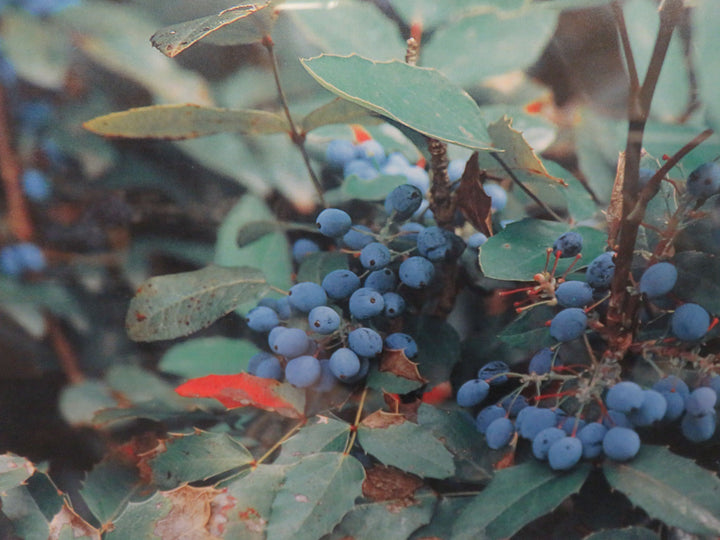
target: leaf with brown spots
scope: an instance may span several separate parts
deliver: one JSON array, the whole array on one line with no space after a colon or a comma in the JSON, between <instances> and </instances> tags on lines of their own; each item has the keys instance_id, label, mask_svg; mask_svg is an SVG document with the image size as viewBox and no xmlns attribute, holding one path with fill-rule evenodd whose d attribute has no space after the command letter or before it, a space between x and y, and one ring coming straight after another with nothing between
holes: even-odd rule
<instances>
[{"instance_id":1,"label":"leaf with brown spots","mask_svg":"<svg viewBox=\"0 0 720 540\"><path fill-rule=\"evenodd\" d=\"M169 511L164 517L158 520L153 532L160 538L181 538L189 540L213 540L221 538L210 532L211 528L218 529L214 525L216 521L215 513L222 513L222 509L227 507L223 491L211 487L199 488L184 486L174 490L160 493L170 504Z\"/></svg>"},{"instance_id":2,"label":"leaf with brown spots","mask_svg":"<svg viewBox=\"0 0 720 540\"><path fill-rule=\"evenodd\" d=\"M382 501L399 500L404 501L409 504L413 504L413 495L423 484L422 479L414 475L401 471L394 467L389 466L375 465L366 471L366 478L363 484L363 495L370 500L375 502Z\"/></svg>"},{"instance_id":3,"label":"leaf with brown spots","mask_svg":"<svg viewBox=\"0 0 720 540\"><path fill-rule=\"evenodd\" d=\"M478 162L478 152L474 152L468 161L461 177L460 184L454 194L456 205L466 219L479 231L488 236L492 236L491 215L491 198L484 190L482 184L485 178L485 172L480 170Z\"/></svg>"},{"instance_id":4,"label":"leaf with brown spots","mask_svg":"<svg viewBox=\"0 0 720 540\"><path fill-rule=\"evenodd\" d=\"M48 540L58 540L66 538L79 538L91 540L101 540L100 531L93 527L83 519L71 508L66 503L57 514L56 513L49 525L49 531Z\"/></svg>"},{"instance_id":5,"label":"leaf with brown spots","mask_svg":"<svg viewBox=\"0 0 720 540\"><path fill-rule=\"evenodd\" d=\"M360 424L371 429L384 429L390 426L402 424L407 420L400 414L389 413L381 410L379 410L367 416Z\"/></svg>"}]
</instances>

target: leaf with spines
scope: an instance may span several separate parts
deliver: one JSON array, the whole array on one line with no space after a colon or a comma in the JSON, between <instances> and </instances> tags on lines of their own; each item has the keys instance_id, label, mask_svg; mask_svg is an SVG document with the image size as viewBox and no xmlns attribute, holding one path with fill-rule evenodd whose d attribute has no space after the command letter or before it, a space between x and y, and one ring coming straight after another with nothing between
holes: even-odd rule
<instances>
[{"instance_id":1,"label":"leaf with spines","mask_svg":"<svg viewBox=\"0 0 720 540\"><path fill-rule=\"evenodd\" d=\"M154 341L184 336L206 327L219 318L229 313L241 304L256 299L266 293L270 287L261 271L250 267L227 268L212 265L200 270L150 278L140 286L130 303L126 320L126 327L130 338L136 341Z\"/></svg>"},{"instance_id":2,"label":"leaf with spines","mask_svg":"<svg viewBox=\"0 0 720 540\"><path fill-rule=\"evenodd\" d=\"M665 447L643 445L635 458L625 464L609 460L604 461L603 469L608 482L612 488L624 493L632 503L640 507L652 517L693 534L716 536L720 534L720 478L706 469L700 467L690 460L672 453Z\"/></svg>"},{"instance_id":3,"label":"leaf with spines","mask_svg":"<svg viewBox=\"0 0 720 540\"><path fill-rule=\"evenodd\" d=\"M158 30L151 38L152 45L165 55L172 58L192 45L203 39L217 44L228 45L248 44L257 42L270 34L275 18L272 2L268 1L264 5L248 4L236 5L215 14L172 25Z\"/></svg>"},{"instance_id":4,"label":"leaf with spines","mask_svg":"<svg viewBox=\"0 0 720 540\"><path fill-rule=\"evenodd\" d=\"M471 148L489 149L488 137L483 116L474 100L460 88L454 85L437 70L412 66L400 61L378 62L354 54L349 56L322 55L314 58L301 60L304 67L322 86L341 97L400 124L433 138Z\"/></svg>"},{"instance_id":5,"label":"leaf with spines","mask_svg":"<svg viewBox=\"0 0 720 540\"><path fill-rule=\"evenodd\" d=\"M290 128L285 118L278 114L266 111L246 109L245 110L208 107L190 104L158 105L134 108L97 117L84 123L83 127L94 133L108 137L131 138L147 138L169 140L177 140L190 139L219 133L266 134L288 132Z\"/></svg>"},{"instance_id":6,"label":"leaf with spines","mask_svg":"<svg viewBox=\"0 0 720 540\"><path fill-rule=\"evenodd\" d=\"M294 463L307 456L321 452L343 452L350 430L350 424L345 422L324 416L316 416L308 421L307 425L302 428L282 445L281 453L273 463L278 464L287 464Z\"/></svg>"},{"instance_id":7,"label":"leaf with spines","mask_svg":"<svg viewBox=\"0 0 720 540\"><path fill-rule=\"evenodd\" d=\"M362 465L353 457L341 453L323 452L305 457L288 469L286 477L273 502L270 520L267 530L269 538L277 540L315 540L330 532L346 513L354 507L356 498L362 495L362 485L365 475Z\"/></svg>"}]
</instances>

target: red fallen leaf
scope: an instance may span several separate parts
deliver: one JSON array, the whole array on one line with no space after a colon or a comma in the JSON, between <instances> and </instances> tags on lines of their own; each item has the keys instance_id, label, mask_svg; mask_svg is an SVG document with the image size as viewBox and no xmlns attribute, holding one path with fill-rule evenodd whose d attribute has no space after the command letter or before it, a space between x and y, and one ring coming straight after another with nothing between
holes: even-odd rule
<instances>
[{"instance_id":1,"label":"red fallen leaf","mask_svg":"<svg viewBox=\"0 0 720 540\"><path fill-rule=\"evenodd\" d=\"M228 408L234 408L246 406L252 406L270 411L274 411L285 417L299 419L304 418L305 398L305 392L286 383L281 383L275 380L261 378L245 373L233 375L210 375L189 380L175 389L178 394L185 397L202 398L215 398Z\"/></svg>"},{"instance_id":2,"label":"red fallen leaf","mask_svg":"<svg viewBox=\"0 0 720 540\"><path fill-rule=\"evenodd\" d=\"M448 399L452 396L452 387L449 381L443 381L430 390L425 392L422 397L422 402L433 405L445 402Z\"/></svg>"},{"instance_id":3,"label":"red fallen leaf","mask_svg":"<svg viewBox=\"0 0 720 540\"><path fill-rule=\"evenodd\" d=\"M356 144L360 144L361 143L372 139L372 137L369 133L365 128L358 124L351 125Z\"/></svg>"},{"instance_id":4,"label":"red fallen leaf","mask_svg":"<svg viewBox=\"0 0 720 540\"><path fill-rule=\"evenodd\" d=\"M479 168L478 157L478 153L475 151L467 162L465 169L461 177L460 184L455 192L454 197L457 206L465 218L480 232L488 236L492 236L491 223L491 199L485 192L482 186L482 182L485 175Z\"/></svg>"}]
</instances>

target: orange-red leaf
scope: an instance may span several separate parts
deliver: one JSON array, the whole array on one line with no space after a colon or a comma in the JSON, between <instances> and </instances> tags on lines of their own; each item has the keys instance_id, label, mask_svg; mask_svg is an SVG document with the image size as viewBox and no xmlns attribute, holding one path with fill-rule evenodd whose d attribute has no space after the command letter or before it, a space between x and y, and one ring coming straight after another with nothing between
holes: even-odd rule
<instances>
[{"instance_id":1,"label":"orange-red leaf","mask_svg":"<svg viewBox=\"0 0 720 540\"><path fill-rule=\"evenodd\" d=\"M304 418L305 398L305 392L287 383L282 383L275 380L262 378L245 373L233 375L210 375L189 380L175 389L178 394L185 397L204 398L215 398L228 408L251 406L278 413L289 418Z\"/></svg>"}]
</instances>

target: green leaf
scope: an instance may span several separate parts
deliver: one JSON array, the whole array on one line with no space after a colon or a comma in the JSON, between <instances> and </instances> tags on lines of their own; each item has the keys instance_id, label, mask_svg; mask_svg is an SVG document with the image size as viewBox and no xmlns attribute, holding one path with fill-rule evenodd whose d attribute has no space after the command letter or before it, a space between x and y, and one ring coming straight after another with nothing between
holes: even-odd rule
<instances>
[{"instance_id":1,"label":"green leaf","mask_svg":"<svg viewBox=\"0 0 720 540\"><path fill-rule=\"evenodd\" d=\"M720 258L714 255L696 251L679 252L673 259L678 272L678 280L674 288L676 292L682 299L700 304L711 313L720 313L720 284L716 278L720 273Z\"/></svg>"},{"instance_id":2,"label":"green leaf","mask_svg":"<svg viewBox=\"0 0 720 540\"><path fill-rule=\"evenodd\" d=\"M607 241L606 233L585 226L573 227L565 223L530 219L525 219L518 222L508 224L507 227L489 239L480 249L480 265L486 277L510 281L533 281L533 276L544 269L547 255L546 251L562 233L572 230L581 233L583 239L582 260L574 266L577 269L589 264L594 258L604 251ZM560 260L555 275L561 275L569 266L575 258L565 258Z\"/></svg>"},{"instance_id":3,"label":"green leaf","mask_svg":"<svg viewBox=\"0 0 720 540\"><path fill-rule=\"evenodd\" d=\"M407 177L400 175L390 175L380 174L375 178L370 180L366 180L354 175L345 178L340 188L340 192L348 199L353 199L369 201L382 201L394 189L400 185L407 183Z\"/></svg>"},{"instance_id":4,"label":"green leaf","mask_svg":"<svg viewBox=\"0 0 720 540\"><path fill-rule=\"evenodd\" d=\"M414 495L410 501L386 501L370 503L358 504L346 515L330 537L330 540L337 540L351 538L355 540L376 540L381 532L383 540L406 540L413 531L429 522L433 514L438 496L431 492L426 492Z\"/></svg>"},{"instance_id":5,"label":"green leaf","mask_svg":"<svg viewBox=\"0 0 720 540\"><path fill-rule=\"evenodd\" d=\"M405 332L413 336L418 346L418 356L414 359L418 364L420 374L428 380L430 388L442 382L449 380L450 374L456 363L460 361L460 339L456 330L442 318L427 316L422 316L407 322Z\"/></svg>"},{"instance_id":6,"label":"green leaf","mask_svg":"<svg viewBox=\"0 0 720 540\"><path fill-rule=\"evenodd\" d=\"M586 536L583 540L660 540L661 537L655 532L649 529L642 527L629 527L623 528L602 530Z\"/></svg>"},{"instance_id":7,"label":"green leaf","mask_svg":"<svg viewBox=\"0 0 720 540\"><path fill-rule=\"evenodd\" d=\"M337 269L348 269L348 256L340 252L326 252L322 251L309 254L302 261L298 270L296 282L310 281L320 284L325 276L330 272Z\"/></svg>"},{"instance_id":8,"label":"green leaf","mask_svg":"<svg viewBox=\"0 0 720 540\"><path fill-rule=\"evenodd\" d=\"M365 108L340 98L336 98L307 114L302 120L300 124L302 130L306 133L311 131L319 127L332 124L355 123L379 123L378 119L371 116Z\"/></svg>"},{"instance_id":9,"label":"green leaf","mask_svg":"<svg viewBox=\"0 0 720 540\"><path fill-rule=\"evenodd\" d=\"M136 467L113 460L105 460L96 465L87 475L83 483L80 493L88 508L103 526L112 522L114 518L120 514L131 499L140 495L141 491L147 487L141 480Z\"/></svg>"},{"instance_id":10,"label":"green leaf","mask_svg":"<svg viewBox=\"0 0 720 540\"><path fill-rule=\"evenodd\" d=\"M248 4L234 6L212 15L169 26L157 31L151 38L152 45L165 55L172 58L192 45L203 39L217 44L228 45L248 44L260 41L264 37L270 35L275 17L270 0L263 5Z\"/></svg>"},{"instance_id":11,"label":"green leaf","mask_svg":"<svg viewBox=\"0 0 720 540\"><path fill-rule=\"evenodd\" d=\"M631 462L621 463L606 459L603 466L604 473L611 487L624 493L634 505L639 506L653 518L658 519L671 526L677 527L689 533L704 535L720 535L720 479L713 473L697 465L691 460L672 453L665 447L643 445L637 456Z\"/></svg>"},{"instance_id":12,"label":"green leaf","mask_svg":"<svg viewBox=\"0 0 720 540\"><path fill-rule=\"evenodd\" d=\"M583 464L572 471L565 473L558 473L550 469L547 464L533 461L498 471L489 485L467 505L456 522L454 529L453 539L500 538L510 537L528 523L551 511L569 496L579 491L590 471L589 464Z\"/></svg>"},{"instance_id":13,"label":"green leaf","mask_svg":"<svg viewBox=\"0 0 720 540\"><path fill-rule=\"evenodd\" d=\"M329 532L355 504L355 499L361 496L362 492L361 486L365 476L363 467L355 458L340 453L324 452L305 457L288 470L285 480L272 505L271 518L267 529L268 537L277 540L316 540Z\"/></svg>"},{"instance_id":14,"label":"green leaf","mask_svg":"<svg viewBox=\"0 0 720 540\"><path fill-rule=\"evenodd\" d=\"M166 517L172 509L172 502L162 492L157 492L143 502L130 502L117 519L113 521L113 528L105 534L105 538L109 540L126 540L130 538L142 538L155 539L160 537L154 532L159 521Z\"/></svg>"},{"instance_id":15,"label":"green leaf","mask_svg":"<svg viewBox=\"0 0 720 540\"><path fill-rule=\"evenodd\" d=\"M282 451L274 463L279 464L287 464L294 463L310 455L321 452L343 452L350 430L350 425L346 422L338 420L325 416L316 416L308 421L307 425L282 445Z\"/></svg>"},{"instance_id":16,"label":"green leaf","mask_svg":"<svg viewBox=\"0 0 720 540\"><path fill-rule=\"evenodd\" d=\"M551 37L556 27L558 12L535 6L513 12L494 10L487 10L483 13L464 16L452 24L439 28L422 49L421 60L424 65L437 68L453 82L466 88L477 84L489 77L513 71L523 70L532 65ZM483 54L481 59L478 58L478 51L502 50L504 54Z\"/></svg>"},{"instance_id":17,"label":"green leaf","mask_svg":"<svg viewBox=\"0 0 720 540\"><path fill-rule=\"evenodd\" d=\"M302 231L314 233L318 232L317 226L308 224L283 222L275 220L260 220L253 221L241 226L237 232L237 247L244 247L256 241L273 232L298 231ZM242 209L247 209L248 205L244 205Z\"/></svg>"},{"instance_id":18,"label":"green leaf","mask_svg":"<svg viewBox=\"0 0 720 540\"><path fill-rule=\"evenodd\" d=\"M162 371L187 378L200 377L211 374L232 374L247 370L248 361L251 356L260 351L251 341L215 336L204 338L199 338L174 345L163 355L158 367Z\"/></svg>"},{"instance_id":19,"label":"green leaf","mask_svg":"<svg viewBox=\"0 0 720 540\"><path fill-rule=\"evenodd\" d=\"M711 0L701 0L694 8L691 13L693 33L693 49L695 56L695 66L700 68L698 72L698 78L700 94L700 99L709 109L709 121L716 132L720 131L720 98L716 90L720 84L720 74L717 69L712 68L717 57L717 52L720 48L720 36L716 30L720 24L720 13L715 2Z\"/></svg>"},{"instance_id":20,"label":"green leaf","mask_svg":"<svg viewBox=\"0 0 720 540\"><path fill-rule=\"evenodd\" d=\"M487 149L488 145L484 119L476 103L466 92L454 85L439 72L433 69L411 66L401 61L378 62L354 54L346 57L327 55L302 60L302 64L322 86L341 97L430 137L475 149Z\"/></svg>"},{"instance_id":21,"label":"green leaf","mask_svg":"<svg viewBox=\"0 0 720 540\"><path fill-rule=\"evenodd\" d=\"M414 380L399 376L387 371L380 371L377 365L372 365L367 376L366 385L370 388L380 391L391 393L396 393L401 395L406 394L420 387L424 384L422 381Z\"/></svg>"},{"instance_id":22,"label":"green leaf","mask_svg":"<svg viewBox=\"0 0 720 540\"><path fill-rule=\"evenodd\" d=\"M274 464L270 465L261 464L242 476L227 483L223 483L219 486L227 489L227 494L236 500L232 511L227 513L228 521L225 525L224 537L248 540L264 540L271 512L272 503L284 480L288 467Z\"/></svg>"},{"instance_id":23,"label":"green leaf","mask_svg":"<svg viewBox=\"0 0 720 540\"><path fill-rule=\"evenodd\" d=\"M446 478L454 474L455 469L452 455L430 431L407 420L399 424L378 428L372 428L362 423L358 429L358 439L364 451L372 455L384 464L393 466L410 473L423 477L440 478Z\"/></svg>"},{"instance_id":24,"label":"green leaf","mask_svg":"<svg viewBox=\"0 0 720 540\"><path fill-rule=\"evenodd\" d=\"M452 537L452 528L463 510L473 498L469 496L454 496L441 498L437 504L434 514L430 523L414 532L410 537L413 540L420 540L432 538L439 538L443 539Z\"/></svg>"},{"instance_id":25,"label":"green leaf","mask_svg":"<svg viewBox=\"0 0 720 540\"><path fill-rule=\"evenodd\" d=\"M24 483L26 479L30 477L35 471L34 465L24 457L17 456L12 454L7 453L0 456L0 492L5 492Z\"/></svg>"},{"instance_id":26,"label":"green leaf","mask_svg":"<svg viewBox=\"0 0 720 540\"><path fill-rule=\"evenodd\" d=\"M439 3L433 0L393 0L392 7L408 25L418 22L422 24L423 30L428 30L452 20L456 20L468 14L478 11L488 11L494 8L508 10L517 9L523 5L524 0L485 0L480 4L475 0L447 0L443 3Z\"/></svg>"},{"instance_id":27,"label":"green leaf","mask_svg":"<svg viewBox=\"0 0 720 540\"><path fill-rule=\"evenodd\" d=\"M289 126L286 119L278 114L260 110L240 110L205 107L189 104L161 105L134 108L97 117L84 123L85 128L99 135L126 138L155 138L167 140L175 140L190 139L225 132L231 132L247 134L258 134L281 133L289 131Z\"/></svg>"},{"instance_id":28,"label":"green leaf","mask_svg":"<svg viewBox=\"0 0 720 540\"><path fill-rule=\"evenodd\" d=\"M64 420L73 425L90 424L96 413L105 409L118 406L118 402L111 389L105 381L85 379L79 382L67 385L62 390L58 402L58 406Z\"/></svg>"},{"instance_id":29,"label":"green leaf","mask_svg":"<svg viewBox=\"0 0 720 540\"><path fill-rule=\"evenodd\" d=\"M555 310L545 305L541 305L525 311L518 317L503 329L497 336L500 341L510 346L530 353L538 350L544 347L548 347L556 343L550 335L548 326L546 326L547 321L552 319L556 312Z\"/></svg>"},{"instance_id":30,"label":"green leaf","mask_svg":"<svg viewBox=\"0 0 720 540\"><path fill-rule=\"evenodd\" d=\"M0 304L11 304L36 305L48 310L57 316L67 320L79 330L86 331L90 325L87 316L80 304L67 288L57 283L50 282L24 283L6 276L0 276Z\"/></svg>"},{"instance_id":31,"label":"green leaf","mask_svg":"<svg viewBox=\"0 0 720 540\"><path fill-rule=\"evenodd\" d=\"M20 485L0 493L0 499L2 503L2 513L11 521L15 534L21 538L49 538L50 524L55 516L66 507L66 499L46 474L37 471L28 478L24 485Z\"/></svg>"},{"instance_id":32,"label":"green leaf","mask_svg":"<svg viewBox=\"0 0 720 540\"><path fill-rule=\"evenodd\" d=\"M250 267L227 268L218 266L209 266L200 270L151 278L141 285L130 303L126 320L126 327L130 338L136 341L153 341L180 337L206 327L219 318L229 313L241 304L257 298L269 290L269 286L261 271Z\"/></svg>"},{"instance_id":33,"label":"green leaf","mask_svg":"<svg viewBox=\"0 0 720 540\"><path fill-rule=\"evenodd\" d=\"M183 483L204 480L228 471L251 463L254 459L251 453L242 445L226 434L197 430L193 435L180 435L165 442L166 449L150 460L149 464L152 470L154 482L162 489L172 489Z\"/></svg>"}]
</instances>

